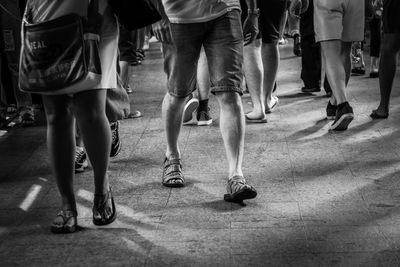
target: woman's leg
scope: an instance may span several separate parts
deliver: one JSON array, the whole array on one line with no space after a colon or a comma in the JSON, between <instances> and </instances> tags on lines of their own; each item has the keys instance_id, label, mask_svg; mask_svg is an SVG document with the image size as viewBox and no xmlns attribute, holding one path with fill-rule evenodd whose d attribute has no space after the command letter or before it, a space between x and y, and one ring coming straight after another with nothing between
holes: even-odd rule
<instances>
[{"instance_id":1,"label":"woman's leg","mask_svg":"<svg viewBox=\"0 0 400 267\"><path fill-rule=\"evenodd\" d=\"M91 90L75 94L73 101L74 107L74 111L84 144L94 170L95 188L95 194L106 194L109 189L109 184L107 174L111 142L111 133L108 120L105 113L105 108L106 90Z\"/></svg>"},{"instance_id":2,"label":"woman's leg","mask_svg":"<svg viewBox=\"0 0 400 267\"><path fill-rule=\"evenodd\" d=\"M76 205L73 188L74 166L75 144L74 118L72 110L72 102L70 97L65 95L61 96L43 96L43 101L47 119L47 143L51 165L58 187L61 196L62 204L61 210L71 210L76 211Z\"/></svg>"}]
</instances>

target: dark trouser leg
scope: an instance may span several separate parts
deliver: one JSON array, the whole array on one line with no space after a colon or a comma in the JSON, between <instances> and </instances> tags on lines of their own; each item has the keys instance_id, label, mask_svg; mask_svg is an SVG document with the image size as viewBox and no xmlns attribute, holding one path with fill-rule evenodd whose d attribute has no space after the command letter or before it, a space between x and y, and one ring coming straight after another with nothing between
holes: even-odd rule
<instances>
[{"instance_id":1,"label":"dark trouser leg","mask_svg":"<svg viewBox=\"0 0 400 267\"><path fill-rule=\"evenodd\" d=\"M302 38L301 42L302 56L302 63L301 78L303 81L305 87L310 88L320 87L321 71L321 54L319 45L315 43L315 40L313 36L309 36Z\"/></svg>"}]
</instances>

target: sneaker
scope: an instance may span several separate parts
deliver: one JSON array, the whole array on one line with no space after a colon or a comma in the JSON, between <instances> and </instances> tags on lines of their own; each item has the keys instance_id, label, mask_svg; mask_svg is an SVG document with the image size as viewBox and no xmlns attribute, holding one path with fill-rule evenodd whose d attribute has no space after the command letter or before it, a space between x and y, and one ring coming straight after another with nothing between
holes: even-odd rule
<instances>
[{"instance_id":1,"label":"sneaker","mask_svg":"<svg viewBox=\"0 0 400 267\"><path fill-rule=\"evenodd\" d=\"M115 122L110 124L111 131L112 135L112 141L111 146L110 157L114 157L118 155L121 149L121 142L119 136L119 121L117 121Z\"/></svg>"},{"instance_id":2,"label":"sneaker","mask_svg":"<svg viewBox=\"0 0 400 267\"><path fill-rule=\"evenodd\" d=\"M329 100L328 103L328 104L326 108L327 118L329 120L334 120L336 116L337 110L337 105L332 105Z\"/></svg>"},{"instance_id":3,"label":"sneaker","mask_svg":"<svg viewBox=\"0 0 400 267\"><path fill-rule=\"evenodd\" d=\"M301 91L304 93L310 93L319 92L321 91L320 87L315 87L309 88L311 87L305 87L305 86L301 88Z\"/></svg>"},{"instance_id":4,"label":"sneaker","mask_svg":"<svg viewBox=\"0 0 400 267\"><path fill-rule=\"evenodd\" d=\"M195 98L191 98L186 104L184 108L183 117L183 123L186 124L192 121L193 117L193 112L196 111L199 105L199 100Z\"/></svg>"},{"instance_id":5,"label":"sneaker","mask_svg":"<svg viewBox=\"0 0 400 267\"><path fill-rule=\"evenodd\" d=\"M343 131L347 129L350 122L354 119L354 115L352 107L350 106L348 102L344 102L338 106L336 115L335 120L331 126L330 129L336 131Z\"/></svg>"},{"instance_id":6,"label":"sneaker","mask_svg":"<svg viewBox=\"0 0 400 267\"><path fill-rule=\"evenodd\" d=\"M27 107L29 106L21 108L21 109L19 113L20 118L20 122L21 126L33 126L35 123L34 112L32 107Z\"/></svg>"},{"instance_id":7,"label":"sneaker","mask_svg":"<svg viewBox=\"0 0 400 267\"><path fill-rule=\"evenodd\" d=\"M85 168L89 167L88 166L87 154L86 153L82 147L77 146L75 150L75 173L77 173L84 172Z\"/></svg>"},{"instance_id":8,"label":"sneaker","mask_svg":"<svg viewBox=\"0 0 400 267\"><path fill-rule=\"evenodd\" d=\"M130 85L127 85L125 89L127 94L132 94L133 92L132 87L131 89Z\"/></svg>"},{"instance_id":9,"label":"sneaker","mask_svg":"<svg viewBox=\"0 0 400 267\"><path fill-rule=\"evenodd\" d=\"M212 119L209 112L210 110L210 108L209 107L206 111L202 110L197 112L197 125L200 126L207 126L212 124Z\"/></svg>"},{"instance_id":10,"label":"sneaker","mask_svg":"<svg viewBox=\"0 0 400 267\"><path fill-rule=\"evenodd\" d=\"M227 183L227 194L224 195L224 200L230 202L241 202L246 199L251 199L256 197L257 195L257 191L251 186L247 184L245 179L241 176L235 176L231 178L230 178Z\"/></svg>"}]
</instances>

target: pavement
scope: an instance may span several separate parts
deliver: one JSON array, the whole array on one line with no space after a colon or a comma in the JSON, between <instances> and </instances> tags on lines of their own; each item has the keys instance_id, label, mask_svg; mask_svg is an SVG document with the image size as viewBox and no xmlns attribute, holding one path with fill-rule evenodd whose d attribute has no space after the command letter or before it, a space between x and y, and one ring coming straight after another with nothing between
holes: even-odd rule
<instances>
[{"instance_id":1,"label":"pavement","mask_svg":"<svg viewBox=\"0 0 400 267\"><path fill-rule=\"evenodd\" d=\"M123 145L121 153L110 161L109 173L117 205L118 219L109 226L97 227L92 224L93 177L91 168L74 178L78 205L80 232L67 235L55 235L48 230L60 204L59 195L50 169L46 145L44 115L38 112L38 126L27 128L14 127L3 129L0 134L0 266L301 266L400 266L400 149L400 76L398 71L394 85L390 117L386 120L373 120L369 118L370 111L377 106L379 97L378 80L362 76L352 77L348 89L349 100L354 109L355 119L346 132L332 133L328 131L330 122L325 119L326 98L324 92L313 94L300 94L300 58L293 56L290 45L281 46L281 63L278 80L279 107L268 117L268 123L247 125L243 168L247 181L258 189L259 196L240 205L223 201L227 176L227 163L218 124L218 106L214 96L209 100L214 121L210 127L183 126L180 138L184 168L187 184L186 188L172 189L161 186L161 175L165 146L161 115L161 105L166 83L159 47L153 44L142 66L135 67L131 85L135 92L131 96L132 110L140 110L144 116L137 119L128 119L121 122L120 133ZM245 111L251 111L250 95L244 94L243 99Z\"/></svg>"}]
</instances>

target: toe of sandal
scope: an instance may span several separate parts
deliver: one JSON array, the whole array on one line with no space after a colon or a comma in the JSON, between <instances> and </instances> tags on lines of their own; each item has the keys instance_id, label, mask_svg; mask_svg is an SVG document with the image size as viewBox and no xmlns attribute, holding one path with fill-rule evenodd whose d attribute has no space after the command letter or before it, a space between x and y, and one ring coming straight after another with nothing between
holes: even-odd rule
<instances>
[{"instance_id":1,"label":"toe of sandal","mask_svg":"<svg viewBox=\"0 0 400 267\"><path fill-rule=\"evenodd\" d=\"M50 227L51 232L56 233L73 233L77 231L77 212L72 210L60 210ZM61 220L57 222L58 218L61 218Z\"/></svg>"}]
</instances>

